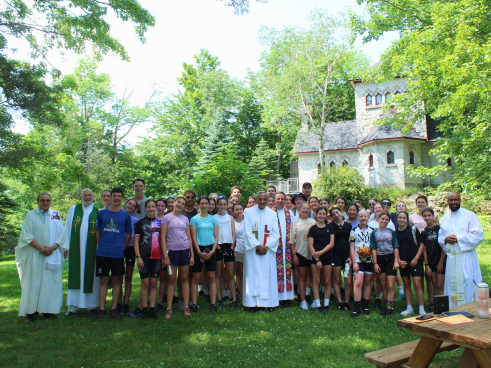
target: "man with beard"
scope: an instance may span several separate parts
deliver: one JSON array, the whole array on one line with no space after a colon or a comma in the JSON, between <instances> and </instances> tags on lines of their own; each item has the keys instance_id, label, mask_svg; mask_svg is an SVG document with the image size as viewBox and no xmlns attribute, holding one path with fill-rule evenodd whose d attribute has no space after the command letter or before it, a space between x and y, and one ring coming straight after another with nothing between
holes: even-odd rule
<instances>
[{"instance_id":1,"label":"man with beard","mask_svg":"<svg viewBox=\"0 0 491 368\"><path fill-rule=\"evenodd\" d=\"M91 189L84 189L82 192L82 203L72 206L68 213L65 226L69 245L68 272L67 316L71 316L77 312L78 308L86 308L94 311L99 305L99 278L95 277L95 266L97 245L95 227L97 220L97 215L99 208L93 204L93 193Z\"/></svg>"},{"instance_id":2,"label":"man with beard","mask_svg":"<svg viewBox=\"0 0 491 368\"><path fill-rule=\"evenodd\" d=\"M475 249L483 242L484 234L479 220L476 214L466 209L460 208L461 200L459 193L451 192L448 196L448 205L451 212L446 214L442 219L440 223L440 229L438 239L447 256L444 290L444 294L449 296L449 306L453 307L471 302L477 298L477 288L476 284L482 282L482 277L478 259Z\"/></svg>"}]
</instances>

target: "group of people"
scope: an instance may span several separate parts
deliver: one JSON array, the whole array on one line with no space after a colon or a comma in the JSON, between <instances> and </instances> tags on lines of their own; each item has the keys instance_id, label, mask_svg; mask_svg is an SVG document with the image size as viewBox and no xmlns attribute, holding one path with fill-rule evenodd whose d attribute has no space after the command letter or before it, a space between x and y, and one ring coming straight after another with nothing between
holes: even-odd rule
<instances>
[{"instance_id":1,"label":"group of people","mask_svg":"<svg viewBox=\"0 0 491 368\"><path fill-rule=\"evenodd\" d=\"M149 199L144 195L145 180L137 177L133 182L134 195L125 201L122 188L103 191L102 198L105 208L100 210L95 204L93 190L83 189L81 196L82 202L70 208L64 226L59 212L50 208L52 196L42 192L37 199L38 207L26 214L16 252L16 259L22 290L19 314L31 322L41 313L46 318L54 318L60 313L63 301L62 272L64 261L68 260L67 316L75 315L80 307L88 309L94 322L107 315L106 300L108 288L112 287L111 317L119 321L124 313L131 317L158 318L158 312L164 312L166 320L172 317L174 304L187 316L199 312L198 297L200 293L214 312L225 307L224 301L230 300L230 309L237 309L237 294L244 306L252 312L281 306L289 308L297 293L301 309L313 309L322 315L329 311L330 299L334 298L340 311L350 311L353 317L370 313L369 300L374 291L376 306L385 301L381 315L392 315L395 301L407 300L407 308L400 314L407 316L413 314L412 287L415 292L420 314L425 314L424 291L425 282L428 299L427 310L432 311L433 295L449 295L450 307L474 301L482 278L475 248L483 241L484 235L478 216L460 207L460 194L448 194L449 212L439 220L423 195L416 199L417 213L409 215L403 201L396 204L396 212L391 212L391 199L370 199L366 210L361 200L349 203L341 195L331 203L329 198L312 196L312 184L304 183L301 192L292 195L279 192L272 186L243 202L241 187L235 185L228 196L213 193L199 196L191 189L176 197ZM129 307L135 263L141 279L139 304L132 313ZM395 284L400 295L395 299Z\"/></svg>"}]
</instances>

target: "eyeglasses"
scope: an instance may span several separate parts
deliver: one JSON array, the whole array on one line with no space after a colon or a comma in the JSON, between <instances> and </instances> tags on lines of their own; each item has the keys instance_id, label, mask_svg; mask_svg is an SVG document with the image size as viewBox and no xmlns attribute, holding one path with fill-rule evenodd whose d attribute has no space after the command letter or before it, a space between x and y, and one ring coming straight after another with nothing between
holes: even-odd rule
<instances>
[{"instance_id":1,"label":"eyeglasses","mask_svg":"<svg viewBox=\"0 0 491 368\"><path fill-rule=\"evenodd\" d=\"M370 206L374 206L376 204L374 203L369 203L368 205Z\"/></svg>"},{"instance_id":2,"label":"eyeglasses","mask_svg":"<svg viewBox=\"0 0 491 368\"><path fill-rule=\"evenodd\" d=\"M384 206L391 206L391 202L382 202L380 203Z\"/></svg>"},{"instance_id":3,"label":"eyeglasses","mask_svg":"<svg viewBox=\"0 0 491 368\"><path fill-rule=\"evenodd\" d=\"M191 199L196 198L192 196L192 195L190 196L185 196L185 198L189 199L187 200Z\"/></svg>"}]
</instances>

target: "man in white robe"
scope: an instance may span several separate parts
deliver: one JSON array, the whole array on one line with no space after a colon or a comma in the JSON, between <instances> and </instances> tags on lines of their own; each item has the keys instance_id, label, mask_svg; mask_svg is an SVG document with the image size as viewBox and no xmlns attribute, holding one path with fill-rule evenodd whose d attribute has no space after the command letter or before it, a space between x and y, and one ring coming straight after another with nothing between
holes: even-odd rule
<instances>
[{"instance_id":1,"label":"man in white robe","mask_svg":"<svg viewBox=\"0 0 491 368\"><path fill-rule=\"evenodd\" d=\"M268 198L266 192L259 192L257 195L257 204L245 212L244 223L244 240L245 246L243 280L243 306L251 308L251 311L256 311L258 307L274 308L279 306L277 277L276 266L276 252L279 240L278 221L276 213L267 207Z\"/></svg>"},{"instance_id":2,"label":"man in white robe","mask_svg":"<svg viewBox=\"0 0 491 368\"><path fill-rule=\"evenodd\" d=\"M41 193L37 199L38 208L29 212L23 223L18 244L16 248L16 262L21 284L21 302L18 316L27 316L27 323L32 322L39 312L46 318L55 318L60 311L63 303L62 270L65 259L62 252L67 250L65 229L58 211L50 209L51 197L48 193Z\"/></svg>"},{"instance_id":3,"label":"man in white robe","mask_svg":"<svg viewBox=\"0 0 491 368\"><path fill-rule=\"evenodd\" d=\"M294 299L292 262L291 246L289 242L290 240L291 224L296 218L292 211L290 211L284 207L286 196L283 192L277 192L275 196L275 207L278 220L279 236L279 240L276 257L278 289L279 300L280 300L283 307L289 308L291 305L289 301Z\"/></svg>"},{"instance_id":4,"label":"man in white robe","mask_svg":"<svg viewBox=\"0 0 491 368\"><path fill-rule=\"evenodd\" d=\"M476 284L482 282L482 277L479 263L475 249L481 244L484 238L484 233L477 215L470 211L460 207L461 200L459 193L450 193L448 196L448 204L451 212L444 215L440 222L440 228L438 240L447 255L444 290L444 294L449 296L449 306L453 307L471 302L477 299L477 288Z\"/></svg>"},{"instance_id":5,"label":"man in white robe","mask_svg":"<svg viewBox=\"0 0 491 368\"><path fill-rule=\"evenodd\" d=\"M68 316L75 314L79 308L85 308L92 310L99 307L99 290L100 278L95 277L95 270L96 250L97 244L95 234L95 226L97 219L98 207L93 204L93 191L85 188L82 192L82 203L71 207L68 213L65 225L69 248L68 257L68 265L69 269L67 302L68 310L66 314Z\"/></svg>"}]
</instances>

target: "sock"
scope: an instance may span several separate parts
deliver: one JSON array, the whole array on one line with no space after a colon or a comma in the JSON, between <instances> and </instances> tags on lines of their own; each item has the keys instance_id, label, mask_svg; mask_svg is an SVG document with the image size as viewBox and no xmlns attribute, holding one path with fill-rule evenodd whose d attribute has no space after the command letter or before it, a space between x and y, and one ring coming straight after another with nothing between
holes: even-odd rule
<instances>
[{"instance_id":1,"label":"sock","mask_svg":"<svg viewBox=\"0 0 491 368\"><path fill-rule=\"evenodd\" d=\"M386 301L387 309L392 310L393 310L393 301Z\"/></svg>"},{"instance_id":2,"label":"sock","mask_svg":"<svg viewBox=\"0 0 491 368\"><path fill-rule=\"evenodd\" d=\"M404 292L404 290L402 286L399 286L398 288L399 290L399 294L403 294Z\"/></svg>"},{"instance_id":3,"label":"sock","mask_svg":"<svg viewBox=\"0 0 491 368\"><path fill-rule=\"evenodd\" d=\"M355 310L358 310L359 311L361 306L361 302L356 302L355 300Z\"/></svg>"},{"instance_id":4,"label":"sock","mask_svg":"<svg viewBox=\"0 0 491 368\"><path fill-rule=\"evenodd\" d=\"M310 287L309 289L307 286L305 295L310 295Z\"/></svg>"},{"instance_id":5,"label":"sock","mask_svg":"<svg viewBox=\"0 0 491 368\"><path fill-rule=\"evenodd\" d=\"M203 289L204 293L204 295L209 295L209 289Z\"/></svg>"},{"instance_id":6,"label":"sock","mask_svg":"<svg viewBox=\"0 0 491 368\"><path fill-rule=\"evenodd\" d=\"M407 307L406 311L407 310L411 310L412 312L413 309L411 304L408 304Z\"/></svg>"},{"instance_id":7,"label":"sock","mask_svg":"<svg viewBox=\"0 0 491 368\"><path fill-rule=\"evenodd\" d=\"M316 308L321 307L320 299L315 299L314 303L315 301L315 304Z\"/></svg>"},{"instance_id":8,"label":"sock","mask_svg":"<svg viewBox=\"0 0 491 368\"><path fill-rule=\"evenodd\" d=\"M330 299L328 298L324 298L324 306L329 306Z\"/></svg>"},{"instance_id":9,"label":"sock","mask_svg":"<svg viewBox=\"0 0 491 368\"><path fill-rule=\"evenodd\" d=\"M154 307L150 307L149 311L152 312L154 312Z\"/></svg>"},{"instance_id":10,"label":"sock","mask_svg":"<svg viewBox=\"0 0 491 368\"><path fill-rule=\"evenodd\" d=\"M422 314L426 314L425 310L424 309L424 305L420 305L419 308L419 313Z\"/></svg>"},{"instance_id":11,"label":"sock","mask_svg":"<svg viewBox=\"0 0 491 368\"><path fill-rule=\"evenodd\" d=\"M368 309L369 301L370 300L365 300L361 301L363 302L363 309Z\"/></svg>"}]
</instances>

